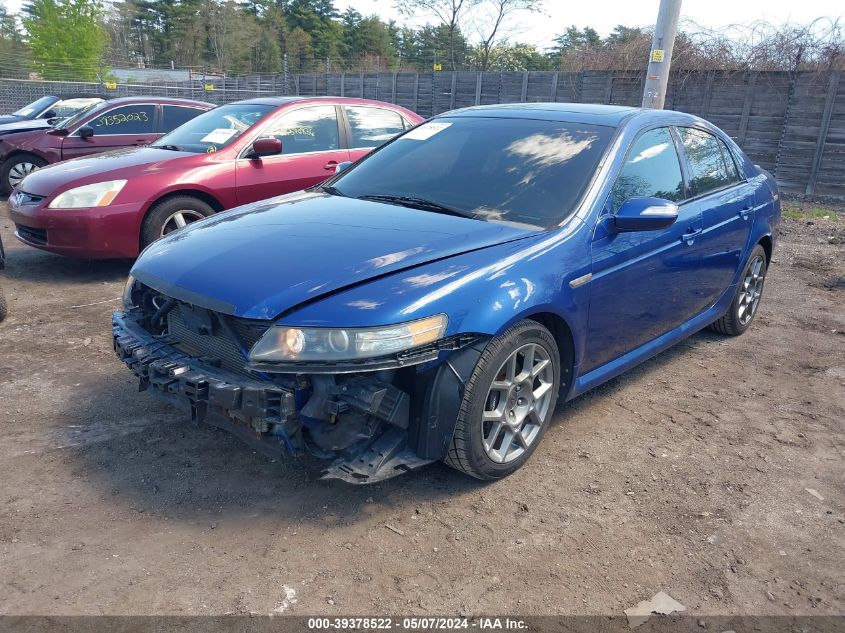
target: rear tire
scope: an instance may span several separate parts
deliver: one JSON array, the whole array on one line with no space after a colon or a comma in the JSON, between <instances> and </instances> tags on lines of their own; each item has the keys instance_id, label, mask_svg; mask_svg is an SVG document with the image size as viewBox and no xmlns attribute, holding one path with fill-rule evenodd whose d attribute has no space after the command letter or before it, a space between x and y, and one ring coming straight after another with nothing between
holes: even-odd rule
<instances>
[{"instance_id":1,"label":"rear tire","mask_svg":"<svg viewBox=\"0 0 845 633\"><path fill-rule=\"evenodd\" d=\"M23 178L29 173L47 165L46 161L37 156L29 154L17 154L6 160L0 167L0 192L6 195L10 194L13 188L18 185Z\"/></svg>"},{"instance_id":2,"label":"rear tire","mask_svg":"<svg viewBox=\"0 0 845 633\"><path fill-rule=\"evenodd\" d=\"M148 211L141 228L140 245L141 250L153 242L174 230L214 214L215 210L205 202L195 197L186 195L173 196L157 203Z\"/></svg>"},{"instance_id":3,"label":"rear tire","mask_svg":"<svg viewBox=\"0 0 845 633\"><path fill-rule=\"evenodd\" d=\"M747 330L756 315L762 296L767 269L767 260L765 251L762 246L758 244L753 249L744 268L729 310L720 318L709 326L711 330L721 334L732 336L739 336Z\"/></svg>"},{"instance_id":4,"label":"rear tire","mask_svg":"<svg viewBox=\"0 0 845 633\"><path fill-rule=\"evenodd\" d=\"M467 383L451 445L445 463L477 479L494 480L510 475L525 463L538 445L552 417L557 400L560 380L560 363L558 347L551 333L542 324L526 319L515 325L487 345Z\"/></svg>"}]
</instances>

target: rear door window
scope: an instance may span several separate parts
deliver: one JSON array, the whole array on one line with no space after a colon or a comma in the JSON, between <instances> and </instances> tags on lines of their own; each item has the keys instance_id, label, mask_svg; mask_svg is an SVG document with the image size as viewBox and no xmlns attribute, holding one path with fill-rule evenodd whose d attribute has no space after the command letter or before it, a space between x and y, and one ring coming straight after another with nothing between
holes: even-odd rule
<instances>
[{"instance_id":1,"label":"rear door window","mask_svg":"<svg viewBox=\"0 0 845 633\"><path fill-rule=\"evenodd\" d=\"M352 134L351 148L371 148L381 145L403 131L405 127L402 117L397 113L387 109L362 106L345 106L345 110Z\"/></svg>"},{"instance_id":2,"label":"rear door window","mask_svg":"<svg viewBox=\"0 0 845 633\"><path fill-rule=\"evenodd\" d=\"M678 130L686 157L690 167L692 179L691 188L695 195L702 195L726 187L738 180L738 176L735 172L736 168L733 166L733 174L728 168L722 149L722 142L715 136L705 131L693 128L681 127Z\"/></svg>"},{"instance_id":3,"label":"rear door window","mask_svg":"<svg viewBox=\"0 0 845 633\"><path fill-rule=\"evenodd\" d=\"M151 134L155 132L154 123L156 106L151 104L119 106L118 107L104 112L97 116L89 123L97 135L116 135L121 134L132 135Z\"/></svg>"},{"instance_id":4,"label":"rear door window","mask_svg":"<svg viewBox=\"0 0 845 633\"><path fill-rule=\"evenodd\" d=\"M684 198L683 179L678 154L669 129L664 127L650 130L642 134L633 144L626 158L625 164L612 190L611 197L611 211L615 213L628 198L640 196L660 198L677 202Z\"/></svg>"},{"instance_id":5,"label":"rear door window","mask_svg":"<svg viewBox=\"0 0 845 633\"><path fill-rule=\"evenodd\" d=\"M169 132L203 113L203 110L197 108L180 106L164 105L162 115L162 123L160 132L165 133Z\"/></svg>"}]
</instances>

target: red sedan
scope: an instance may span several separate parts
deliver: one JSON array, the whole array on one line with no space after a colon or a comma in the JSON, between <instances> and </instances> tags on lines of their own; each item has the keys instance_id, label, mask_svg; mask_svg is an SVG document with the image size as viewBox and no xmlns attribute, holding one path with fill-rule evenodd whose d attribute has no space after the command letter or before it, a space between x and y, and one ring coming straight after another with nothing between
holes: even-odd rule
<instances>
[{"instance_id":1,"label":"red sedan","mask_svg":"<svg viewBox=\"0 0 845 633\"><path fill-rule=\"evenodd\" d=\"M333 174L338 163L353 161L423 119L417 114L395 105L361 99L341 98L272 97L229 103L202 114L147 147L125 149L56 165L30 174L12 194L9 203L18 239L30 245L62 255L94 259L136 257L141 249L166 233L219 211L313 186Z\"/></svg>"},{"instance_id":2,"label":"red sedan","mask_svg":"<svg viewBox=\"0 0 845 633\"><path fill-rule=\"evenodd\" d=\"M8 194L31 172L46 165L73 158L89 155L123 147L145 145L152 142L203 112L215 107L209 103L175 98L132 97L114 99L93 104L49 128L6 134L0 137L0 193Z\"/></svg>"}]
</instances>

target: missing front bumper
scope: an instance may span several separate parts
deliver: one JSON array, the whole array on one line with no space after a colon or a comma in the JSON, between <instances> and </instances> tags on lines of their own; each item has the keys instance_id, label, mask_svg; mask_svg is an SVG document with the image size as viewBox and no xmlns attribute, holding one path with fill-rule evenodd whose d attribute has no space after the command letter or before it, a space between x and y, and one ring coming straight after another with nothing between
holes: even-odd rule
<instances>
[{"instance_id":1,"label":"missing front bumper","mask_svg":"<svg viewBox=\"0 0 845 633\"><path fill-rule=\"evenodd\" d=\"M149 390L174 404L189 407L192 421L196 424L205 424L226 430L262 453L276 459L291 453L301 454L306 445L303 435L302 413L298 408L294 379L290 388L239 374L214 366L212 359L195 358L177 349L168 335L153 336L124 314L116 312L113 317L113 339L115 352L139 379L139 391ZM335 478L356 484L371 483L389 478L434 461L420 457L408 447L407 429L389 425L384 431L353 450L341 452L323 474L323 478ZM368 394L367 389L360 389L358 398L348 399L362 413L377 413L381 416L388 416L386 405L390 402L390 412L400 408L388 398L361 398L359 394Z\"/></svg>"}]
</instances>

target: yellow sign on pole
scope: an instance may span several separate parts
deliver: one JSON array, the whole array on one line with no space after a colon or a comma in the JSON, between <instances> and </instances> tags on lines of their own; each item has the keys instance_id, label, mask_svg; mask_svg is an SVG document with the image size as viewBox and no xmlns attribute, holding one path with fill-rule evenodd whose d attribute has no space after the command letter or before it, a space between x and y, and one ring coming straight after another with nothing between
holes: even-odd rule
<instances>
[{"instance_id":1,"label":"yellow sign on pole","mask_svg":"<svg viewBox=\"0 0 845 633\"><path fill-rule=\"evenodd\" d=\"M213 84L205 84L204 86L204 90L207 91L211 91L215 90L215 88Z\"/></svg>"},{"instance_id":2,"label":"yellow sign on pole","mask_svg":"<svg viewBox=\"0 0 845 633\"><path fill-rule=\"evenodd\" d=\"M436 71L441 71L442 69L442 65L439 63L434 63L433 66L433 70Z\"/></svg>"},{"instance_id":3,"label":"yellow sign on pole","mask_svg":"<svg viewBox=\"0 0 845 633\"><path fill-rule=\"evenodd\" d=\"M105 89L112 90L116 90L117 88L117 83L115 82L104 82L104 85Z\"/></svg>"},{"instance_id":4,"label":"yellow sign on pole","mask_svg":"<svg viewBox=\"0 0 845 633\"><path fill-rule=\"evenodd\" d=\"M651 62L660 63L664 61L664 49L654 49L651 53Z\"/></svg>"}]
</instances>

